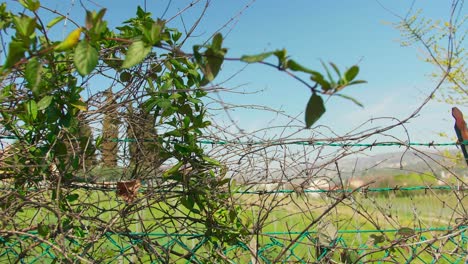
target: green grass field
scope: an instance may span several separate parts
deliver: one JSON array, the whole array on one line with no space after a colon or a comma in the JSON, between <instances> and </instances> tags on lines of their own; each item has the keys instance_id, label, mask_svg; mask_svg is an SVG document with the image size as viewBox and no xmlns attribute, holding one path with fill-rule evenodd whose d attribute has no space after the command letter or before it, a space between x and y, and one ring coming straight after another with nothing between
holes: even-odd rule
<instances>
[{"instance_id":1,"label":"green grass field","mask_svg":"<svg viewBox=\"0 0 468 264\"><path fill-rule=\"evenodd\" d=\"M301 263L315 260L320 253L337 261L345 259L355 260L360 256L368 254L360 259L361 263L377 260L405 263L411 255L418 254L413 263L430 263L439 255L438 263L463 263L467 250L467 231L430 244L431 239L453 233L444 228L457 226L466 216L467 198L460 194L449 192L443 194L431 195L420 194L406 197L356 194L332 209L315 224L311 225L335 201L333 197L312 198L306 194L235 194L234 197L243 209L242 217L254 235L243 244L230 246L223 253L235 263L247 263L256 256L261 263L271 263L281 251L293 243L281 260ZM145 192L140 193L138 203L128 206L117 198L114 191L95 191L73 190L70 194L78 194L78 198L68 203L79 217L80 228L70 229L67 245L71 251L88 258L103 259L105 263L117 261L121 263L148 262L153 259L157 263L171 262L187 263L186 254L197 252L191 261L205 263L210 261L208 252L217 250L204 243L201 225L183 226L191 224L184 219L191 216L186 209L170 200L161 201L144 199ZM22 235L23 243L10 239L0 254L0 263L17 258L19 253L29 246L28 253L23 259L25 263L48 263L57 255L49 246ZM52 233L59 217L43 207L38 209L32 206L16 214L16 230L36 225ZM51 192L42 192L37 195L39 201L46 198ZM393 252L382 250L393 243L398 244ZM407 238L402 231L408 229L415 233ZM323 252L328 245L334 247L331 252ZM95 235L94 243L89 243L89 236ZM321 252L317 251L318 245L322 246ZM257 254L249 253L248 247L252 250ZM67 216L62 216L62 224Z\"/></svg>"}]
</instances>

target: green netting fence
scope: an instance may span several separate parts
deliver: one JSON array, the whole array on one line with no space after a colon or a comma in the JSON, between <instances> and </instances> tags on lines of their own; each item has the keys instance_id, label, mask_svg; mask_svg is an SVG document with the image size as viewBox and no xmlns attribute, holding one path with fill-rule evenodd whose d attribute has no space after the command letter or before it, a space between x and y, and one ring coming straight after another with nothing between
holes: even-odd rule
<instances>
[{"instance_id":1,"label":"green netting fence","mask_svg":"<svg viewBox=\"0 0 468 264\"><path fill-rule=\"evenodd\" d=\"M414 229L414 235L408 236L402 236L397 229L377 230L338 230L338 237L325 244L317 239L317 231L301 232L266 232L259 235L255 255L249 250L249 246L243 243L238 243L224 250L224 255L233 257L231 263L251 263L257 261L264 263L272 263L276 256L290 244L292 237L299 236L281 259L280 263L307 263L320 262L334 256L345 263L347 259L356 263L385 263L399 261L398 263L460 263L466 263L468 251L468 226L461 226L456 229L449 227L445 227L422 229ZM84 254L88 246L82 244L76 239L66 237L68 247L77 249L75 257L80 256L99 260L92 254L106 256L104 263L168 263L172 262L183 263L206 263L204 256L207 249L203 246L207 241L202 234L130 233L115 233L107 232L91 247L99 246L88 253ZM26 235L19 235L13 240L0 237L0 242L3 246L0 250L0 263L46 263L61 262L63 256L58 255L50 244L42 243L39 239L37 233L31 232ZM364 243L352 245L345 239L346 234L350 234L374 237L389 237L394 239L385 243ZM21 244L36 245L28 250L34 251L36 255L24 254L25 249ZM178 252L184 252L178 258L170 255L176 248ZM433 243L436 238L438 243Z\"/></svg>"}]
</instances>

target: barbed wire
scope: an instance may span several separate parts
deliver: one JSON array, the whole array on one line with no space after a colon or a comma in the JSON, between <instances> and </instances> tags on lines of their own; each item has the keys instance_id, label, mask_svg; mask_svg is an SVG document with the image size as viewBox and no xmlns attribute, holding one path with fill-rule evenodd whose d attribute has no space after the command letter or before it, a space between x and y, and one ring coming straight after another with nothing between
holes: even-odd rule
<instances>
[{"instance_id":1,"label":"barbed wire","mask_svg":"<svg viewBox=\"0 0 468 264\"><path fill-rule=\"evenodd\" d=\"M213 145L244 145L248 146L259 145L292 145L315 146L345 147L379 147L402 146L423 146L427 147L446 146L468 145L468 140L461 142L444 142L438 143L433 141L431 142L384 142L362 143L340 143L335 140L331 142L317 141L312 140L304 141L290 141L288 142L280 140L262 141L239 141L217 140L198 140L198 144ZM120 138L112 138L110 139L104 139L113 142L124 142L128 143L137 142L156 142L156 139ZM0 139L19 139L15 136L7 136L1 135ZM179 141L173 139L172 143L178 143Z\"/></svg>"},{"instance_id":2,"label":"barbed wire","mask_svg":"<svg viewBox=\"0 0 468 264\"><path fill-rule=\"evenodd\" d=\"M468 187L458 186L457 187L446 185L441 185L439 186L417 186L401 187L397 186L393 187L365 188L357 188L362 193L367 193L376 192L374 193L385 192L410 191L426 191L430 190L453 191L468 191ZM304 192L305 193L351 193L356 189L305 189L300 191L292 189L285 189L281 190L255 190L251 191L247 190L238 190L231 193L237 194L254 194L258 195L269 194L288 194ZM116 182L109 182L107 183L96 183L74 184L70 184L69 187L80 189L92 190L107 191L115 191L115 186ZM175 190L154 190L153 187L142 186L139 190L140 193L145 193L148 188L154 193L184 193L183 191ZM0 190L15 190L12 188L0 187ZM31 190L35 190L38 188L31 188Z\"/></svg>"}]
</instances>

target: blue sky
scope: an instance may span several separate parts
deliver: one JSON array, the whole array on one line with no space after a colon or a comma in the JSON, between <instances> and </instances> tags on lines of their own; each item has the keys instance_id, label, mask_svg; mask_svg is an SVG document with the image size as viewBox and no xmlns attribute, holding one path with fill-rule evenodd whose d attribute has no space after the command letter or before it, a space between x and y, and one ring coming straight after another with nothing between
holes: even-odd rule
<instances>
[{"instance_id":1,"label":"blue sky","mask_svg":"<svg viewBox=\"0 0 468 264\"><path fill-rule=\"evenodd\" d=\"M365 106L364 110L350 102L339 98L331 98L327 103L327 111L318 124L328 126L340 135L354 128L371 117L396 117L401 119L413 112L435 86L436 81L427 76L436 69L421 60L425 54L419 46L403 47L399 44L400 32L385 22L394 22L398 19L375 1L288 1L286 6L283 1L257 1L245 12L227 37L226 44L230 49L229 56L239 56L245 53L255 53L278 48L286 48L291 56L298 61L315 69L321 69L319 60L332 61L344 68L359 62L361 70L360 78L367 80L368 84L346 88L344 93L359 99ZM247 68L226 85L234 87L246 83L245 90L266 89L263 93L251 96L241 95L223 95L223 99L234 103L263 104L286 111L290 115L295 116L304 110L310 92L303 86L282 73L260 66L254 65ZM451 106L432 102L408 126L412 141L440 141L436 134L443 131L450 135L453 131L453 122L450 113ZM423 15L443 20L449 13L450 1L434 1L428 2L416 1L414 9L423 8ZM206 27L218 26L243 7L240 3L235 8L220 4L214 4L212 12L207 14ZM269 119L266 114L254 118L250 110L236 114L238 120L251 130L268 124ZM405 15L411 6L409 1L381 1L382 5L400 15ZM403 129L397 129L389 133L404 140ZM234 72L245 65L226 65L225 70ZM386 121L379 124L384 126L390 122ZM214 18L209 17L214 14L219 14ZM231 15L219 15L227 12Z\"/></svg>"},{"instance_id":2,"label":"blue sky","mask_svg":"<svg viewBox=\"0 0 468 264\"><path fill-rule=\"evenodd\" d=\"M231 1L213 0L189 44L200 44L233 18L232 22L220 31L226 36L225 46L229 48L228 56L232 57L285 48L290 56L309 68L322 71L319 60L335 62L342 70L357 63L361 69L359 79L368 80L366 84L346 88L343 93L357 99L365 105L363 109L344 99L332 97L326 101L327 111L316 125L327 126L339 135L343 135L372 117L395 117L401 119L413 112L435 86L436 82L428 76L435 70L432 66L422 61L424 53L420 46L400 47L400 32L387 23L399 20L388 11L404 16L411 7L411 1L395 0L367 0L348 1L344 0L320 1L301 0L289 1L267 0L247 1L243 0ZM248 95L227 93L219 94L226 103L265 105L303 120L303 113L311 91L281 72L259 65L248 65L238 62L226 62L221 73L215 81L226 87L239 87L237 91L252 92L262 90L258 93ZM440 132L453 136L453 123L450 111L452 106L431 101L417 118L407 126L412 142L449 141L436 135ZM113 27L135 14L137 4L144 6L144 1L82 1L88 9L108 8L106 18ZM281 118L273 121L275 114L257 111L237 109L230 114L241 127L250 131L270 125L282 125L286 120ZM414 10L421 8L424 16L444 20L448 18L451 1L415 1ZM156 1L146 0L146 7L156 18L164 13L166 20L185 7L191 1L173 1L166 12L167 1ZM68 13L72 18L81 23L84 19L80 1L41 1L50 7ZM190 27L199 15L203 6L202 2L182 14L185 26ZM402 128L390 132L395 138L406 139ZM176 18L168 24L173 27L182 28L181 18ZM75 27L70 24L60 28L63 37ZM383 126L391 124L388 119L365 127ZM214 117L226 121L226 116L221 112ZM274 132L269 137L277 136ZM12 5L18 4L8 1ZM248 4L249 8L243 9Z\"/></svg>"}]
</instances>

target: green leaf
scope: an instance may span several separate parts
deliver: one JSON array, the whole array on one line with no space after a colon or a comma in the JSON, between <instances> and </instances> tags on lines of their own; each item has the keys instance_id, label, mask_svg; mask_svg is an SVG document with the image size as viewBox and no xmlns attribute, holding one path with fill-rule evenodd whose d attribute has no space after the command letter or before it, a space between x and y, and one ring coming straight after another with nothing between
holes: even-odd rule
<instances>
[{"instance_id":1,"label":"green leaf","mask_svg":"<svg viewBox=\"0 0 468 264\"><path fill-rule=\"evenodd\" d=\"M50 233L50 229L48 225L41 223L39 223L38 226L38 230L37 230L39 235L43 237L49 236L47 235Z\"/></svg>"},{"instance_id":2,"label":"green leaf","mask_svg":"<svg viewBox=\"0 0 468 264\"><path fill-rule=\"evenodd\" d=\"M51 103L53 98L54 97L49 95L44 97L37 103L37 107L39 111L46 109Z\"/></svg>"},{"instance_id":3,"label":"green leaf","mask_svg":"<svg viewBox=\"0 0 468 264\"><path fill-rule=\"evenodd\" d=\"M193 198L194 197L188 196L184 196L182 197L181 197L180 201L183 206L190 210L192 210L194 208L195 202Z\"/></svg>"},{"instance_id":4,"label":"green leaf","mask_svg":"<svg viewBox=\"0 0 468 264\"><path fill-rule=\"evenodd\" d=\"M310 128L323 114L326 110L325 109L323 100L319 95L315 94L313 94L310 99L307 105L305 114L305 118L306 128Z\"/></svg>"},{"instance_id":5,"label":"green leaf","mask_svg":"<svg viewBox=\"0 0 468 264\"><path fill-rule=\"evenodd\" d=\"M86 10L85 25L88 30L92 28L94 23L94 19L95 11L92 11Z\"/></svg>"},{"instance_id":6,"label":"green leaf","mask_svg":"<svg viewBox=\"0 0 468 264\"><path fill-rule=\"evenodd\" d=\"M212 165L220 166L221 164L218 160L211 158L207 156L203 156L203 160L207 162Z\"/></svg>"},{"instance_id":7,"label":"green leaf","mask_svg":"<svg viewBox=\"0 0 468 264\"><path fill-rule=\"evenodd\" d=\"M386 241L385 236L381 235L379 235L371 234L370 237L371 238L373 239L373 244L374 246L380 244L378 243L382 243Z\"/></svg>"},{"instance_id":8,"label":"green leaf","mask_svg":"<svg viewBox=\"0 0 468 264\"><path fill-rule=\"evenodd\" d=\"M183 120L183 126L184 124L183 128L185 129L188 129L190 125L190 118L189 116L185 116Z\"/></svg>"},{"instance_id":9,"label":"green leaf","mask_svg":"<svg viewBox=\"0 0 468 264\"><path fill-rule=\"evenodd\" d=\"M35 58L30 59L25 69L25 78L27 82L27 86L30 90L34 90L40 82L41 78L42 64L38 61L37 57L33 57Z\"/></svg>"},{"instance_id":10,"label":"green leaf","mask_svg":"<svg viewBox=\"0 0 468 264\"><path fill-rule=\"evenodd\" d=\"M322 90L326 91L331 89L331 84L327 81L325 80L323 75L317 72L317 73L311 75L311 80L319 84L322 88Z\"/></svg>"},{"instance_id":11,"label":"green leaf","mask_svg":"<svg viewBox=\"0 0 468 264\"><path fill-rule=\"evenodd\" d=\"M62 225L65 230L67 230L72 227L71 220L68 218L66 218L62 220Z\"/></svg>"},{"instance_id":12,"label":"green leaf","mask_svg":"<svg viewBox=\"0 0 468 264\"><path fill-rule=\"evenodd\" d=\"M177 31L175 32L173 32L171 36L172 40L175 42L177 42L180 38L182 35L182 33Z\"/></svg>"},{"instance_id":13,"label":"green leaf","mask_svg":"<svg viewBox=\"0 0 468 264\"><path fill-rule=\"evenodd\" d=\"M138 18L144 18L148 17L148 14L150 13L145 12L139 5L137 8L137 13L136 13Z\"/></svg>"},{"instance_id":14,"label":"green leaf","mask_svg":"<svg viewBox=\"0 0 468 264\"><path fill-rule=\"evenodd\" d=\"M149 27L150 26L144 27L142 26L141 28L143 36L142 40L149 45L153 46L154 45L158 42L160 41L160 29L162 28L159 28L159 32L157 27L155 27L156 23L154 23L153 26Z\"/></svg>"},{"instance_id":15,"label":"green leaf","mask_svg":"<svg viewBox=\"0 0 468 264\"><path fill-rule=\"evenodd\" d=\"M80 100L78 100L69 104L73 105L72 106L82 111L87 111L87 104L84 102Z\"/></svg>"},{"instance_id":16,"label":"green leaf","mask_svg":"<svg viewBox=\"0 0 468 264\"><path fill-rule=\"evenodd\" d=\"M96 138L95 145L96 149L100 149L101 146L103 142L103 137L104 136L100 135Z\"/></svg>"},{"instance_id":17,"label":"green leaf","mask_svg":"<svg viewBox=\"0 0 468 264\"><path fill-rule=\"evenodd\" d=\"M200 85L205 85L213 80L218 74L222 64L224 60L224 56L228 50L222 47L222 35L219 33L213 37L213 41L211 46L207 47L207 48L202 57L199 52L200 46L193 46L194 53L194 57L196 61L200 67L204 75L202 81L201 79Z\"/></svg>"},{"instance_id":18,"label":"green leaf","mask_svg":"<svg viewBox=\"0 0 468 264\"><path fill-rule=\"evenodd\" d=\"M98 40L102 37L100 35L102 34L107 27L107 22L103 21L102 19L106 11L106 9L101 9L97 14L96 11L86 11L85 25L88 30L88 36L92 41Z\"/></svg>"},{"instance_id":19,"label":"green leaf","mask_svg":"<svg viewBox=\"0 0 468 264\"><path fill-rule=\"evenodd\" d=\"M92 46L90 44L87 40L81 40L75 49L74 59L74 63L76 67L79 74L83 76L87 75L92 72L92 71L96 66L98 62L98 57L99 55L97 50Z\"/></svg>"},{"instance_id":20,"label":"green leaf","mask_svg":"<svg viewBox=\"0 0 468 264\"><path fill-rule=\"evenodd\" d=\"M367 81L363 80L357 80L355 81L350 82L346 85L348 86L352 85L359 84L367 83Z\"/></svg>"},{"instance_id":21,"label":"green leaf","mask_svg":"<svg viewBox=\"0 0 468 264\"><path fill-rule=\"evenodd\" d=\"M204 74L204 77L200 84L205 85L214 79L217 75L218 74L222 64L224 60L224 53L222 52L216 52L211 49L209 49L205 52L206 60L206 64L202 66L202 70Z\"/></svg>"},{"instance_id":22,"label":"green leaf","mask_svg":"<svg viewBox=\"0 0 468 264\"><path fill-rule=\"evenodd\" d=\"M70 194L66 196L67 201L69 202L73 202L75 201L79 198L79 194L75 194L77 193L74 194Z\"/></svg>"},{"instance_id":23,"label":"green leaf","mask_svg":"<svg viewBox=\"0 0 468 264\"><path fill-rule=\"evenodd\" d=\"M332 62L329 63L335 71L339 78L340 76L341 78L341 74L337 66Z\"/></svg>"},{"instance_id":24,"label":"green leaf","mask_svg":"<svg viewBox=\"0 0 468 264\"><path fill-rule=\"evenodd\" d=\"M40 2L39 1L31 0L19 0L20 4L29 10L34 12L38 10L40 6Z\"/></svg>"},{"instance_id":25,"label":"green leaf","mask_svg":"<svg viewBox=\"0 0 468 264\"><path fill-rule=\"evenodd\" d=\"M59 16L55 18L50 21L46 26L47 29L49 29L53 27L55 25L63 20L64 20L65 16Z\"/></svg>"},{"instance_id":26,"label":"green leaf","mask_svg":"<svg viewBox=\"0 0 468 264\"><path fill-rule=\"evenodd\" d=\"M94 18L96 22L97 21L101 21L107 10L106 8L102 8L97 14Z\"/></svg>"},{"instance_id":27,"label":"green leaf","mask_svg":"<svg viewBox=\"0 0 468 264\"><path fill-rule=\"evenodd\" d=\"M163 20L158 19L158 21L152 24L150 31L149 38L150 42L152 45L156 45L161 39L161 32L165 26L165 21Z\"/></svg>"},{"instance_id":28,"label":"green leaf","mask_svg":"<svg viewBox=\"0 0 468 264\"><path fill-rule=\"evenodd\" d=\"M213 38L211 48L216 51L221 50L222 46L223 38L221 33L216 33L214 37Z\"/></svg>"},{"instance_id":29,"label":"green leaf","mask_svg":"<svg viewBox=\"0 0 468 264\"><path fill-rule=\"evenodd\" d=\"M397 232L396 235L399 235L403 237L410 237L414 235L415 235L415 233L414 229L406 227L404 227L400 228Z\"/></svg>"},{"instance_id":30,"label":"green leaf","mask_svg":"<svg viewBox=\"0 0 468 264\"><path fill-rule=\"evenodd\" d=\"M193 48L193 55L195 59L195 60L198 64L202 64L203 60L201 54L200 55L200 50L201 46L199 45L194 45Z\"/></svg>"},{"instance_id":31,"label":"green leaf","mask_svg":"<svg viewBox=\"0 0 468 264\"><path fill-rule=\"evenodd\" d=\"M64 158L67 154L67 145L65 143L58 141L54 146L54 151L55 157Z\"/></svg>"},{"instance_id":32,"label":"green leaf","mask_svg":"<svg viewBox=\"0 0 468 264\"><path fill-rule=\"evenodd\" d=\"M24 47L24 43L20 41L11 41L9 45L8 53L7 58L3 66L3 69L7 69L12 67L14 65L20 60L24 57L24 53L26 50Z\"/></svg>"},{"instance_id":33,"label":"green leaf","mask_svg":"<svg viewBox=\"0 0 468 264\"><path fill-rule=\"evenodd\" d=\"M34 121L37 117L38 110L37 103L33 100L27 101L25 105L26 111L31 121Z\"/></svg>"},{"instance_id":34,"label":"green leaf","mask_svg":"<svg viewBox=\"0 0 468 264\"><path fill-rule=\"evenodd\" d=\"M166 178L179 171L180 167L181 168L183 164L183 162L180 162L178 163L168 170L163 173L163 178Z\"/></svg>"},{"instance_id":35,"label":"green leaf","mask_svg":"<svg viewBox=\"0 0 468 264\"><path fill-rule=\"evenodd\" d=\"M76 156L70 161L69 162L71 165L73 169L73 170L77 170L79 169L80 161L80 157L78 156ZM84 140L85 137L82 137L78 140L80 140L80 145L83 146L83 150L86 146L86 144L82 145L81 144L81 140ZM70 178L74 177L73 176L72 174Z\"/></svg>"},{"instance_id":36,"label":"green leaf","mask_svg":"<svg viewBox=\"0 0 468 264\"><path fill-rule=\"evenodd\" d=\"M190 155L191 152L192 154L193 149L189 146L185 144L181 144L177 143L175 145L174 143L174 148L178 153L183 155L184 156Z\"/></svg>"},{"instance_id":37,"label":"green leaf","mask_svg":"<svg viewBox=\"0 0 468 264\"><path fill-rule=\"evenodd\" d=\"M354 65L346 71L345 76L346 81L349 82L353 81L358 74L359 72L359 67L355 65Z\"/></svg>"},{"instance_id":38,"label":"green leaf","mask_svg":"<svg viewBox=\"0 0 468 264\"><path fill-rule=\"evenodd\" d=\"M77 226L76 225L73 229L75 234L77 237L81 237L81 238L85 237L86 234L81 227Z\"/></svg>"},{"instance_id":39,"label":"green leaf","mask_svg":"<svg viewBox=\"0 0 468 264\"><path fill-rule=\"evenodd\" d=\"M288 68L294 71L298 71L308 73L315 75L319 75L321 74L317 72L309 69L299 64L295 61L293 60L289 60L287 64L287 68Z\"/></svg>"},{"instance_id":40,"label":"green leaf","mask_svg":"<svg viewBox=\"0 0 468 264\"><path fill-rule=\"evenodd\" d=\"M136 42L132 43L128 49L125 59L123 63L122 68L129 68L143 61L146 57L151 51L152 47L146 44L142 41L134 41Z\"/></svg>"},{"instance_id":41,"label":"green leaf","mask_svg":"<svg viewBox=\"0 0 468 264\"><path fill-rule=\"evenodd\" d=\"M121 82L127 82L131 80L132 75L127 71L123 71L120 75L120 77L119 77Z\"/></svg>"},{"instance_id":42,"label":"green leaf","mask_svg":"<svg viewBox=\"0 0 468 264\"><path fill-rule=\"evenodd\" d=\"M33 18L23 15L19 16L17 16L13 17L13 21L15 25L17 30L17 34L18 34L23 37L29 39L34 32L36 27L36 22L35 18Z\"/></svg>"},{"instance_id":43,"label":"green leaf","mask_svg":"<svg viewBox=\"0 0 468 264\"><path fill-rule=\"evenodd\" d=\"M279 65L283 65L285 62L287 58L287 53L286 49L284 49L280 50L274 51L274 55L278 58L279 62Z\"/></svg>"},{"instance_id":44,"label":"green leaf","mask_svg":"<svg viewBox=\"0 0 468 264\"><path fill-rule=\"evenodd\" d=\"M334 94L335 95L346 99L351 101L357 105L363 108L364 108L364 105L360 102L354 98L346 95L340 94L336 94L338 93Z\"/></svg>"},{"instance_id":45,"label":"green leaf","mask_svg":"<svg viewBox=\"0 0 468 264\"><path fill-rule=\"evenodd\" d=\"M254 63L262 61L274 54L274 52L264 52L266 53L262 53L254 55L243 55L240 60L247 63Z\"/></svg>"},{"instance_id":46,"label":"green leaf","mask_svg":"<svg viewBox=\"0 0 468 264\"><path fill-rule=\"evenodd\" d=\"M172 102L168 99L164 98L160 98L156 99L156 105L161 108L164 109L170 108L172 106Z\"/></svg>"},{"instance_id":47,"label":"green leaf","mask_svg":"<svg viewBox=\"0 0 468 264\"><path fill-rule=\"evenodd\" d=\"M332 85L330 86L334 86L335 81L334 81L333 77L332 77L330 72L328 68L324 62L322 60L321 63L322 65L326 71L329 83Z\"/></svg>"}]
</instances>

